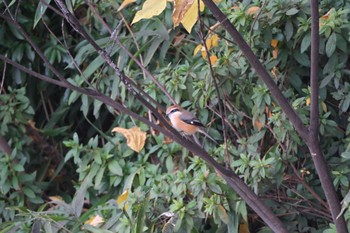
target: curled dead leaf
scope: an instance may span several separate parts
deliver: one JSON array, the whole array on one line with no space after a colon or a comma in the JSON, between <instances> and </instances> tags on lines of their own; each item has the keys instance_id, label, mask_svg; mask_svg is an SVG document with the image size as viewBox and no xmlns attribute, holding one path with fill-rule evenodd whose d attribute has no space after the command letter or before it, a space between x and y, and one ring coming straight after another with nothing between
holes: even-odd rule
<instances>
[{"instance_id":1,"label":"curled dead leaf","mask_svg":"<svg viewBox=\"0 0 350 233\"><path fill-rule=\"evenodd\" d=\"M246 14L251 15L256 14L260 9L261 8L257 6L253 6L249 8L248 8L246 12Z\"/></svg>"},{"instance_id":2,"label":"curled dead leaf","mask_svg":"<svg viewBox=\"0 0 350 233\"><path fill-rule=\"evenodd\" d=\"M146 137L146 133L140 130L140 128L136 127L130 128L132 129L127 129L119 127L116 127L112 129L112 132L116 132L122 134L127 140L127 145L133 150L137 152L140 152L144 146L145 145Z\"/></svg>"},{"instance_id":3,"label":"curled dead leaf","mask_svg":"<svg viewBox=\"0 0 350 233\"><path fill-rule=\"evenodd\" d=\"M174 0L174 8L172 16L172 20L175 28L176 27L180 24L184 16L188 10L192 5L194 2L194 0Z\"/></svg>"}]
</instances>

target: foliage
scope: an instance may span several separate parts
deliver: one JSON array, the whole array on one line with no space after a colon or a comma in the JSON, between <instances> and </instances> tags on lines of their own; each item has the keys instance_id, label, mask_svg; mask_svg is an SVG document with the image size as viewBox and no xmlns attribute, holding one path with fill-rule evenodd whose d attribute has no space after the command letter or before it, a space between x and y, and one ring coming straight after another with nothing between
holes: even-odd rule
<instances>
[{"instance_id":1,"label":"foliage","mask_svg":"<svg viewBox=\"0 0 350 233\"><path fill-rule=\"evenodd\" d=\"M0 63L5 73L0 99L0 134L5 137L13 150L10 156L0 152L0 218L2 233L7 231L28 232L36 228L55 233L58 229L69 232L87 231L93 232L238 232L241 224L248 224L252 232L269 232L237 194L231 191L221 177L201 160L174 143L168 143L163 136L152 132L143 124L104 106L101 102L70 90L53 86L38 80L7 64ZM330 225L328 208L320 200L324 199L319 180L307 150L284 113L239 50L220 26L209 32L196 24L189 35L181 26L174 28L171 20L172 4L168 3L159 16L137 22L130 27L123 24L117 34L124 47L140 60L143 64L180 104L191 110L200 109L196 114L204 122L210 122L209 133L222 142L225 129L228 144L215 147L205 140L204 146L217 161L233 169L267 204L275 213L280 215L289 232L335 232L334 226ZM264 2L258 1L221 1L219 5L250 45L305 123L309 124L310 110L309 71L310 63L310 15L308 1L293 1L273 0ZM349 5L348 1L322 0L320 4L320 102L320 138L322 147L332 172L334 185L344 198L349 190L350 132L348 110L350 105L349 62ZM98 90L141 115L148 114L113 71L86 41L81 41L69 24L61 28L61 17L38 1L33 9L33 2L12 1L8 10L15 12L17 19L55 67L59 68L70 83ZM112 31L123 18L130 24L143 4L136 2L117 12L120 3L72 1L74 10L80 22L93 36L98 44L109 52L120 68L152 97L164 106L170 103L164 94L127 54L119 44L111 40L108 28L99 21L105 19ZM2 21L0 29L0 52L13 60L53 78L51 73L20 33L13 25ZM146 145L138 154L130 149L122 135L110 133L115 126L126 128L137 126L147 133ZM196 48L204 48L198 35L199 30L208 38L218 36L217 44L204 53L195 52ZM219 58L212 63L221 95L217 94L206 58L208 53ZM209 28L217 22L205 8L200 17ZM223 104L228 122L224 129L220 120L218 104ZM97 215L103 219L96 224L91 224ZM0 3L1 12L5 12L5 3ZM344 213L349 224L349 210ZM54 2L47 1L54 8Z\"/></svg>"}]
</instances>

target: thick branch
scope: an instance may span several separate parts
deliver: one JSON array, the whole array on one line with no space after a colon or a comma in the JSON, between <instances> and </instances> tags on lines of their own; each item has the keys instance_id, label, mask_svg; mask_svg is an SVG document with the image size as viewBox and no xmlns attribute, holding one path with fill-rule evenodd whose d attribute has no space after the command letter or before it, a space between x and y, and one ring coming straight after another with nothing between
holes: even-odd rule
<instances>
[{"instance_id":1,"label":"thick branch","mask_svg":"<svg viewBox=\"0 0 350 233\"><path fill-rule=\"evenodd\" d=\"M311 92L311 101L310 122L310 126L309 131L312 136L317 137L318 135L319 113L319 93L318 74L318 70L319 48L319 21L318 4L317 0L311 0L311 58L310 80Z\"/></svg>"},{"instance_id":2,"label":"thick branch","mask_svg":"<svg viewBox=\"0 0 350 233\"><path fill-rule=\"evenodd\" d=\"M342 214L338 219L337 217L341 209L340 203L335 189L333 185L333 182L327 162L323 154L318 137L319 133L318 124L319 126L319 97L318 70L319 48L319 25L318 0L310 0L311 8L311 68L310 72L311 100L310 125L309 132L308 146L316 169L320 179L323 190L327 199L332 218L338 232L348 232L345 220Z\"/></svg>"}]
</instances>

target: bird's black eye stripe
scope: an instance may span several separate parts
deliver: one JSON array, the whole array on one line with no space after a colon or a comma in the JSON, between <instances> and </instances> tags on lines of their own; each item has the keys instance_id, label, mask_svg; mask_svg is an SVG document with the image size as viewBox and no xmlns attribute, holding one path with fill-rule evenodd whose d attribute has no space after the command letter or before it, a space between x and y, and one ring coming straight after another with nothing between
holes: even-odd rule
<instances>
[{"instance_id":1,"label":"bird's black eye stripe","mask_svg":"<svg viewBox=\"0 0 350 233\"><path fill-rule=\"evenodd\" d=\"M174 109L169 112L172 113L179 111L179 109Z\"/></svg>"}]
</instances>

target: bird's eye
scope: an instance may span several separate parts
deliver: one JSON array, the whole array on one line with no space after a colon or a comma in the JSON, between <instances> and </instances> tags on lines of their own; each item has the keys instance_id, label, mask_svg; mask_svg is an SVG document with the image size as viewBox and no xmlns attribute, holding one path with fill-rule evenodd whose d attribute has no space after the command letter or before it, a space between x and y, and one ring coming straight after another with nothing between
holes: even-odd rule
<instances>
[{"instance_id":1,"label":"bird's eye","mask_svg":"<svg viewBox=\"0 0 350 233\"><path fill-rule=\"evenodd\" d=\"M169 112L172 113L179 111L178 109L174 109Z\"/></svg>"}]
</instances>

